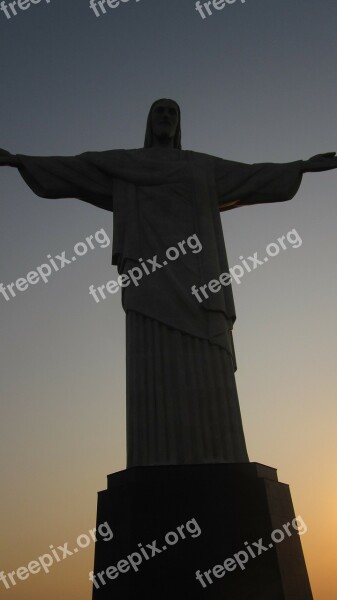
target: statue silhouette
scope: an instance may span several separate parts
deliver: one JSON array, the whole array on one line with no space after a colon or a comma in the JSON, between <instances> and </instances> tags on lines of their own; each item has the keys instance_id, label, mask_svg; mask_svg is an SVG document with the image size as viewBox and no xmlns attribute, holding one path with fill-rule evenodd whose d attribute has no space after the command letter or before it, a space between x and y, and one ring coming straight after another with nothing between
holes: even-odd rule
<instances>
[{"instance_id":1,"label":"statue silhouette","mask_svg":"<svg viewBox=\"0 0 337 600\"><path fill-rule=\"evenodd\" d=\"M191 288L218 278L222 272L229 271L219 212L246 205L287 201L297 193L304 173L337 168L335 153L318 154L310 159L281 164L244 164L181 148L181 120L179 105L174 100L160 99L153 103L149 111L144 148L87 152L74 156L33 157L0 150L0 165L16 167L26 182L37 195L46 198L77 198L114 213L112 263L117 265L119 274L126 274L147 258L163 258L165 250L196 234L202 245L200 253L187 252L165 267L156 268L137 286L129 284L122 289L122 302L126 315L127 418L127 466L244 462L248 460L235 381L235 356L231 333L235 319L235 310L231 287L227 285L200 304L191 293Z\"/></svg>"}]
</instances>

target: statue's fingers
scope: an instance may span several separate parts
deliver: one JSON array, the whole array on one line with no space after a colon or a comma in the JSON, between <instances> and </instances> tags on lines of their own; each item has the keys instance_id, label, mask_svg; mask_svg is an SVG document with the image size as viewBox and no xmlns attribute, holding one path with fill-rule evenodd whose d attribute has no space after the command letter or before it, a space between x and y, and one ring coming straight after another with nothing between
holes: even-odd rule
<instances>
[{"instance_id":1,"label":"statue's fingers","mask_svg":"<svg viewBox=\"0 0 337 600\"><path fill-rule=\"evenodd\" d=\"M335 157L336 153L337 152L327 152L329 153L324 153L316 155L310 158L309 160L318 160L322 159L331 158Z\"/></svg>"}]
</instances>

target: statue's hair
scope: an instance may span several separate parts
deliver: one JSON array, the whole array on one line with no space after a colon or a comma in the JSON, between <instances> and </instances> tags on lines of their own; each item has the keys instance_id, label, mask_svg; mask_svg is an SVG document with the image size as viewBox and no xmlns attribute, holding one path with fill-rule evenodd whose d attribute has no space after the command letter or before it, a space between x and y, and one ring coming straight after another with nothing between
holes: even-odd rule
<instances>
[{"instance_id":1,"label":"statue's hair","mask_svg":"<svg viewBox=\"0 0 337 600\"><path fill-rule=\"evenodd\" d=\"M145 139L144 144L144 148L152 147L153 143L153 136L151 120L151 115L152 111L157 104L164 101L169 101L175 104L177 108L178 112L178 122L176 131L174 139L174 148L181 149L181 115L180 108L177 102L173 100L165 98L162 98L157 100L151 105L148 116L147 121Z\"/></svg>"}]
</instances>

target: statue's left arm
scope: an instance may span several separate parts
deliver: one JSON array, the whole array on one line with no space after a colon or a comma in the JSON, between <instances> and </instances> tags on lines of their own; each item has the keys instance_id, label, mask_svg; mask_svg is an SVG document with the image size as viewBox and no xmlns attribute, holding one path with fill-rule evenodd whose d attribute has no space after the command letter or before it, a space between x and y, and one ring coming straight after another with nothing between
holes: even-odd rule
<instances>
[{"instance_id":1,"label":"statue's left arm","mask_svg":"<svg viewBox=\"0 0 337 600\"><path fill-rule=\"evenodd\" d=\"M220 210L223 211L241 206L262 203L282 202L292 199L298 191L304 173L323 171L337 168L337 159L334 153L318 154L307 161L302 160L286 163L269 163L247 164L215 158L214 166L216 183Z\"/></svg>"}]
</instances>

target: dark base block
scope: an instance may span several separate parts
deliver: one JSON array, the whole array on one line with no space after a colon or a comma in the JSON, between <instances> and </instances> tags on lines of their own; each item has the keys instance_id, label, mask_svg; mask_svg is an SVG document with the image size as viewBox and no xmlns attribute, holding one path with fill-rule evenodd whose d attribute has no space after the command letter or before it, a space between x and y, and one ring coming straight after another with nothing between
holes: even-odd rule
<instances>
[{"instance_id":1,"label":"dark base block","mask_svg":"<svg viewBox=\"0 0 337 600\"><path fill-rule=\"evenodd\" d=\"M278 482L275 469L255 463L178 466L136 467L108 476L108 490L98 493L97 527L107 521L115 535L109 543L98 536L95 553L93 600L197 600L201 599L232 600L313 600L298 532L293 521L295 516L288 485ZM197 571L201 572L205 587L196 578ZM299 531L304 531L303 520L298 522ZM131 561L140 565L130 566Z\"/></svg>"}]
</instances>

